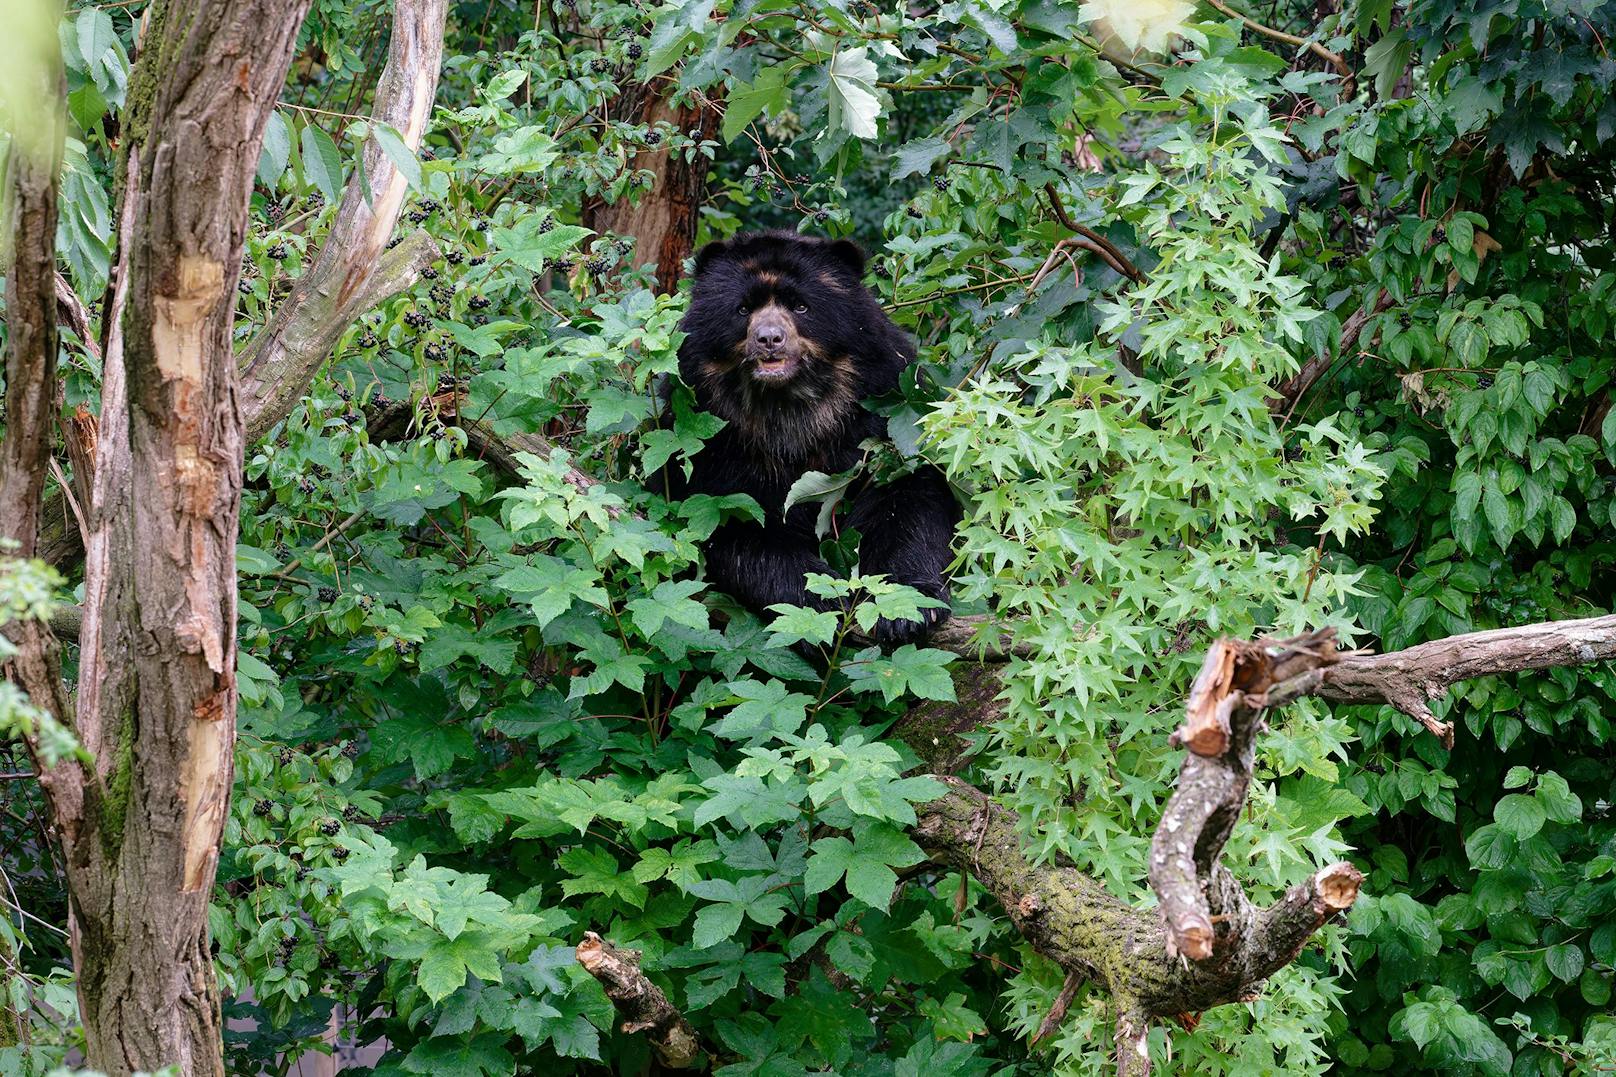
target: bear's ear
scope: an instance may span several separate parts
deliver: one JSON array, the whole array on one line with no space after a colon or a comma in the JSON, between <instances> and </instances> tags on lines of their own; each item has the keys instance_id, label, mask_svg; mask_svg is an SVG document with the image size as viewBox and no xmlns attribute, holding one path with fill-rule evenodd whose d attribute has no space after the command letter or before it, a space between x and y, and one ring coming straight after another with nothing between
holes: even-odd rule
<instances>
[{"instance_id":1,"label":"bear's ear","mask_svg":"<svg viewBox=\"0 0 1616 1077\"><path fill-rule=\"evenodd\" d=\"M864 276L866 265L866 257L864 252L854 241L842 239L830 243L827 249L830 255L847 266L860 278Z\"/></svg>"},{"instance_id":2,"label":"bear's ear","mask_svg":"<svg viewBox=\"0 0 1616 1077\"><path fill-rule=\"evenodd\" d=\"M727 242L722 240L717 240L708 243L697 252L695 259L695 274L700 275L716 259L728 252L729 246Z\"/></svg>"}]
</instances>

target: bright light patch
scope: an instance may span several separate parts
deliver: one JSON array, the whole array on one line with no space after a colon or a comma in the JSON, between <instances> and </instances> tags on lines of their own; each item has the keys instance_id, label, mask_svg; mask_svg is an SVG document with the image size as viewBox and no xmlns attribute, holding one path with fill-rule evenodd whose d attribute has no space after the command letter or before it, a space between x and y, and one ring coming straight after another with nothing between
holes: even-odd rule
<instances>
[{"instance_id":1,"label":"bright light patch","mask_svg":"<svg viewBox=\"0 0 1616 1077\"><path fill-rule=\"evenodd\" d=\"M1165 51L1172 37L1179 33L1194 9L1194 4L1183 0L1086 0L1081 9L1081 16L1084 22L1096 22L1128 50Z\"/></svg>"}]
</instances>

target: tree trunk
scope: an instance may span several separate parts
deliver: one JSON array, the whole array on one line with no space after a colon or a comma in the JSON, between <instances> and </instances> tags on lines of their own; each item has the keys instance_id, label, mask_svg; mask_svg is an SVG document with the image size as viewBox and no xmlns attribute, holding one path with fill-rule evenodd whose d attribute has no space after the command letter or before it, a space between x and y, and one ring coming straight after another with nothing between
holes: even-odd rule
<instances>
[{"instance_id":1,"label":"tree trunk","mask_svg":"<svg viewBox=\"0 0 1616 1077\"><path fill-rule=\"evenodd\" d=\"M669 149L665 138L658 145L640 150L631 167L653 173L653 186L635 202L606 203L594 202L585 207L585 225L599 232L628 236L636 240L631 263L637 268L654 264L658 291L672 294L682 277L684 261L693 253L701 204L704 197L709 160L699 153L690 161ZM681 130L698 134L702 141L715 138L720 118L714 109L678 104L652 86L633 87L624 95L631 103L630 114L647 127L664 121Z\"/></svg>"},{"instance_id":2,"label":"tree trunk","mask_svg":"<svg viewBox=\"0 0 1616 1077\"><path fill-rule=\"evenodd\" d=\"M118 264L110 303L102 408L88 531L77 733L96 763L84 782L82 810L51 800L67 859L79 997L89 1064L112 1075L176 1065L183 1074L222 1074L222 1027L206 917L230 788L235 714L235 559L244 440L231 335L252 181L267 120L281 89L309 0L172 0L151 7L131 83L121 183Z\"/></svg>"}]
</instances>

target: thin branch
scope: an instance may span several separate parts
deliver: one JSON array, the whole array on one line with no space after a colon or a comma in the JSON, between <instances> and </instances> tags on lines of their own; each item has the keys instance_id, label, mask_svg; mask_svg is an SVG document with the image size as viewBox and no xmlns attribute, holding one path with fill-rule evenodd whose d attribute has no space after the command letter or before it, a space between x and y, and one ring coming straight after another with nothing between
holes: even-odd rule
<instances>
[{"instance_id":1,"label":"thin branch","mask_svg":"<svg viewBox=\"0 0 1616 1077\"><path fill-rule=\"evenodd\" d=\"M1035 1046L1053 1035L1064 1020L1082 984L1087 982L1087 978L1079 972L1068 972L1062 988L1048 1012L1029 1042Z\"/></svg>"},{"instance_id":2,"label":"thin branch","mask_svg":"<svg viewBox=\"0 0 1616 1077\"><path fill-rule=\"evenodd\" d=\"M1134 265L1111 240L1100 233L1074 220L1064 207L1052 182L1047 182L1044 187L1053 212L1061 224L1098 247L1099 251L1118 273L1137 283L1141 283L1146 279L1145 274Z\"/></svg>"},{"instance_id":3,"label":"thin branch","mask_svg":"<svg viewBox=\"0 0 1616 1077\"><path fill-rule=\"evenodd\" d=\"M1270 401L1270 412L1277 415L1283 412L1287 421L1303 397L1331 368L1339 359L1352 353L1360 336L1371 318L1390 308L1394 301L1387 291L1381 290L1374 304L1369 308L1356 310L1343 322L1339 347L1333 351L1328 350L1306 361L1297 373L1277 387L1276 394Z\"/></svg>"},{"instance_id":4,"label":"thin branch","mask_svg":"<svg viewBox=\"0 0 1616 1077\"><path fill-rule=\"evenodd\" d=\"M1210 6L1228 16L1238 19L1249 29L1262 36L1291 45L1304 48L1332 65L1343 78L1349 80L1353 78L1353 71L1341 56L1317 42L1263 25L1231 8L1219 0L1205 0Z\"/></svg>"}]
</instances>

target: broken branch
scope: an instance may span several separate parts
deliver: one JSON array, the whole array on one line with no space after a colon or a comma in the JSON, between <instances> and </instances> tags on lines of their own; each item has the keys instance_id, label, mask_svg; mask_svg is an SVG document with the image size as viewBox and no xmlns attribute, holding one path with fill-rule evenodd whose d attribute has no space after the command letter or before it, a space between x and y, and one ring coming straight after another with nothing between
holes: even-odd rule
<instances>
[{"instance_id":1,"label":"broken branch","mask_svg":"<svg viewBox=\"0 0 1616 1077\"><path fill-rule=\"evenodd\" d=\"M578 963L599 982L623 1019L620 1028L626 1034L644 1033L662 1066L674 1069L695 1068L707 1060L694 1029L680 1011L669 1002L665 993L647 978L640 968L639 952L617 948L592 931L587 931L575 951Z\"/></svg>"}]
</instances>

